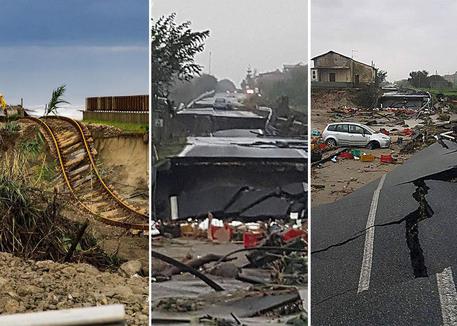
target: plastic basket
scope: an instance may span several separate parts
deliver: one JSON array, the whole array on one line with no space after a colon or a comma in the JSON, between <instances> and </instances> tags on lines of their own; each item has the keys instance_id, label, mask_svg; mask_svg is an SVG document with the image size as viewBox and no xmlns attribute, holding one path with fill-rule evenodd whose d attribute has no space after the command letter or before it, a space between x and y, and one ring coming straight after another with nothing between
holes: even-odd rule
<instances>
[{"instance_id":1,"label":"plastic basket","mask_svg":"<svg viewBox=\"0 0 457 326\"><path fill-rule=\"evenodd\" d=\"M361 154L360 160L364 162L370 162L374 161L374 156L371 154L363 154L362 156Z\"/></svg>"}]
</instances>

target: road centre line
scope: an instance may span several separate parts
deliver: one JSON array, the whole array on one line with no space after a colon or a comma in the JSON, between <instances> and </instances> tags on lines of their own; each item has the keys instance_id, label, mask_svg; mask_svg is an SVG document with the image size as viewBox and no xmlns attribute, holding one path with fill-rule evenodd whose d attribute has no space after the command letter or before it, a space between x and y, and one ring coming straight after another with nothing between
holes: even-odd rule
<instances>
[{"instance_id":1,"label":"road centre line","mask_svg":"<svg viewBox=\"0 0 457 326\"><path fill-rule=\"evenodd\" d=\"M373 253L374 241L374 234L375 230L374 226L379 197L382 188L386 177L385 173L381 178L379 184L374 192L368 216L366 228L366 234L363 257L359 281L358 289L358 293L368 290L369 288L371 274Z\"/></svg>"},{"instance_id":2,"label":"road centre line","mask_svg":"<svg viewBox=\"0 0 457 326\"><path fill-rule=\"evenodd\" d=\"M436 274L437 281L437 285L440 299L442 315L443 323L444 326L457 325L457 294L451 267L443 269L443 272Z\"/></svg>"}]
</instances>

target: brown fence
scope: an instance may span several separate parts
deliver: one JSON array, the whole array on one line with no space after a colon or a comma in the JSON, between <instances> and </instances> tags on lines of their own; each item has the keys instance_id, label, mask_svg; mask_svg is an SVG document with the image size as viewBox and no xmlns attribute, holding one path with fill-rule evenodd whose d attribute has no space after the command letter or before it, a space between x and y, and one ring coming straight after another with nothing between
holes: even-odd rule
<instances>
[{"instance_id":1,"label":"brown fence","mask_svg":"<svg viewBox=\"0 0 457 326\"><path fill-rule=\"evenodd\" d=\"M145 124L149 124L149 112L130 112L108 111L83 111L83 120L88 120L111 121L115 121L131 123Z\"/></svg>"},{"instance_id":2,"label":"brown fence","mask_svg":"<svg viewBox=\"0 0 457 326\"><path fill-rule=\"evenodd\" d=\"M149 112L149 95L136 95L134 96L126 96L96 97L92 97L86 98L86 111L126 111L136 111Z\"/></svg>"}]
</instances>

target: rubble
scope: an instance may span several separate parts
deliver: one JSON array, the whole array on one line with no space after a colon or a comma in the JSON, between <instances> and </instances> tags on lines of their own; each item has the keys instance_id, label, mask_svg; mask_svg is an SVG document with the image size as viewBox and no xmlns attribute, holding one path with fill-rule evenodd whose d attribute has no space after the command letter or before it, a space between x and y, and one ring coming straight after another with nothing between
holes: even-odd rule
<instances>
[{"instance_id":1,"label":"rubble","mask_svg":"<svg viewBox=\"0 0 457 326\"><path fill-rule=\"evenodd\" d=\"M146 325L148 321L148 279L140 277L125 278L116 273L101 272L91 265L85 264L75 264L71 263L61 264L50 261L42 261L24 260L7 253L0 253L0 269L2 273L0 279L0 314L7 314L51 310L112 304L124 304L126 309L127 321L129 325Z\"/></svg>"},{"instance_id":2,"label":"rubble","mask_svg":"<svg viewBox=\"0 0 457 326\"><path fill-rule=\"evenodd\" d=\"M399 93L400 100L396 100L389 94L379 100L379 108L359 108L351 100L350 91L337 91L323 94L313 95L313 113L316 123L313 127L311 143L311 150L313 185L326 184L326 187L314 187L313 205L333 201L340 198L384 173L392 170L395 164L401 164L413 154L435 142L440 140L440 135L450 131L457 122L457 115L450 110L451 104L444 99L432 104L430 94L413 92ZM356 122L365 124L391 137L392 143L389 150L374 150L359 149L369 156L355 155L347 148L329 148L320 137L324 127L329 122ZM338 177L343 175L348 182L353 177L361 179L356 188L332 186L334 179L331 175ZM368 171L371 176L360 174ZM335 93L341 94L341 98L335 97ZM348 159L358 161L352 163ZM340 173L337 169L344 169Z\"/></svg>"}]
</instances>

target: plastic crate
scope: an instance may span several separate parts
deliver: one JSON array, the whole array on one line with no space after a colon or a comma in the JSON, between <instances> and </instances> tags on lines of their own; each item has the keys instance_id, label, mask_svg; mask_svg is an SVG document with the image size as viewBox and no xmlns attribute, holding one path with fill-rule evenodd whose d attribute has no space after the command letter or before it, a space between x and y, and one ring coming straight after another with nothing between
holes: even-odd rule
<instances>
[{"instance_id":1,"label":"plastic crate","mask_svg":"<svg viewBox=\"0 0 457 326\"><path fill-rule=\"evenodd\" d=\"M343 152L339 154L338 157L342 159L353 159L353 154L349 152Z\"/></svg>"},{"instance_id":2,"label":"plastic crate","mask_svg":"<svg viewBox=\"0 0 457 326\"><path fill-rule=\"evenodd\" d=\"M361 154L360 160L364 162L370 162L374 161L374 156L371 154L363 154L362 156Z\"/></svg>"},{"instance_id":3,"label":"plastic crate","mask_svg":"<svg viewBox=\"0 0 457 326\"><path fill-rule=\"evenodd\" d=\"M381 155L380 160L383 163L392 163L393 161L392 155L388 154L389 155Z\"/></svg>"}]
</instances>

